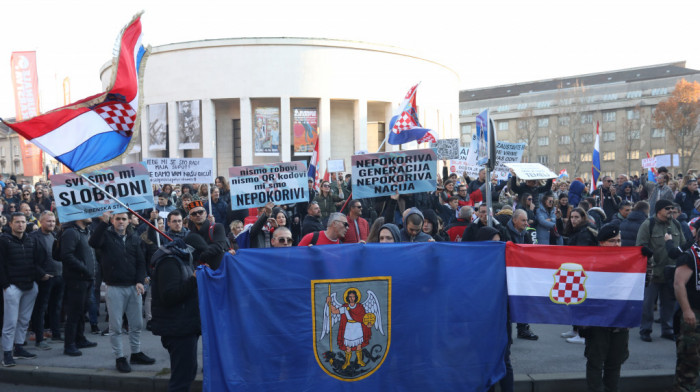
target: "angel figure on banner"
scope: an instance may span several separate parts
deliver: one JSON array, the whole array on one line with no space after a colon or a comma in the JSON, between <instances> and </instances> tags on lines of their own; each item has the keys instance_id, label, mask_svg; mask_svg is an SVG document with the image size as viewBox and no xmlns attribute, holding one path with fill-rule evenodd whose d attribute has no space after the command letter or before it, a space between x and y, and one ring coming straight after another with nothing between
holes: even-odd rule
<instances>
[{"instance_id":1,"label":"angel figure on banner","mask_svg":"<svg viewBox=\"0 0 700 392\"><path fill-rule=\"evenodd\" d=\"M349 366L353 350L356 354L357 363L360 367L365 366L362 355L362 349L369 344L372 334L372 326L383 335L382 318L379 300L373 291L367 289L367 299L361 304L361 291L351 286L344 293L344 303L338 303L335 292L326 298L327 307L324 307L324 318L321 339L327 334L331 333L332 326L340 322L337 334L337 345L345 354L345 361L342 367L343 371Z\"/></svg>"}]
</instances>

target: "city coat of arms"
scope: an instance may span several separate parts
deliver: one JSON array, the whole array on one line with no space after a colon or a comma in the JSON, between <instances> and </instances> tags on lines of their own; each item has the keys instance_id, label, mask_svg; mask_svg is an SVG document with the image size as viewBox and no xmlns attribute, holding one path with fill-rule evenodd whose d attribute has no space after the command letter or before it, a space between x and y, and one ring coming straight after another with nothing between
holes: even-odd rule
<instances>
[{"instance_id":1,"label":"city coat of arms","mask_svg":"<svg viewBox=\"0 0 700 392\"><path fill-rule=\"evenodd\" d=\"M390 342L391 318L391 277L370 277L366 278L324 280L312 280L312 298L314 342L314 349L317 361L323 370L332 377L344 381L355 381L366 378L378 369L386 357Z\"/></svg>"}]
</instances>

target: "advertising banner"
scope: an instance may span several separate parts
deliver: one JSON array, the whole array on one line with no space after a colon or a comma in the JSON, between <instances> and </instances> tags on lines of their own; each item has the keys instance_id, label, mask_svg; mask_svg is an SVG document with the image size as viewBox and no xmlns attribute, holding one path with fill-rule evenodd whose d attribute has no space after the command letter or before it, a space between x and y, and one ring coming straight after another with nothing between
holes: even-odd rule
<instances>
[{"instance_id":1,"label":"advertising banner","mask_svg":"<svg viewBox=\"0 0 700 392\"><path fill-rule=\"evenodd\" d=\"M259 156L279 156L280 133L279 122L279 108L273 107L259 107L255 109L255 121L253 133L254 139L254 155ZM313 144L310 151L313 152Z\"/></svg>"},{"instance_id":2,"label":"advertising banner","mask_svg":"<svg viewBox=\"0 0 700 392\"><path fill-rule=\"evenodd\" d=\"M263 206L269 202L277 204L289 204L299 202L308 202L308 186L307 182L308 176L305 163L301 161L247 166L229 168L229 182L231 191L231 209L236 210Z\"/></svg>"},{"instance_id":3,"label":"advertising banner","mask_svg":"<svg viewBox=\"0 0 700 392\"><path fill-rule=\"evenodd\" d=\"M410 150L352 156L352 189L354 198L365 198L392 195L396 193L403 194L432 191L436 190L437 178L437 157L434 149Z\"/></svg>"},{"instance_id":4,"label":"advertising banner","mask_svg":"<svg viewBox=\"0 0 700 392\"><path fill-rule=\"evenodd\" d=\"M152 184L171 184L214 183L214 178L212 166L213 165L212 158L146 158L146 164Z\"/></svg>"},{"instance_id":5,"label":"advertising banner","mask_svg":"<svg viewBox=\"0 0 700 392\"><path fill-rule=\"evenodd\" d=\"M20 121L27 120L39 114L38 76L37 75L36 52L31 51L27 52L13 52L11 56L11 68L16 110L16 121ZM43 174L43 153L41 149L29 142L23 137L19 135L19 141L23 167L25 176L38 176Z\"/></svg>"},{"instance_id":6,"label":"advertising banner","mask_svg":"<svg viewBox=\"0 0 700 392\"><path fill-rule=\"evenodd\" d=\"M316 108L293 108L293 126L294 148L294 156L311 156L313 152L316 141L318 137L318 112Z\"/></svg>"},{"instance_id":7,"label":"advertising banner","mask_svg":"<svg viewBox=\"0 0 700 392\"><path fill-rule=\"evenodd\" d=\"M163 103L159 104L148 105L148 121L149 143L149 151L165 151L167 148L167 141L168 137L167 130L167 104Z\"/></svg>"},{"instance_id":8,"label":"advertising banner","mask_svg":"<svg viewBox=\"0 0 700 392\"><path fill-rule=\"evenodd\" d=\"M178 102L178 133L179 141L178 150L195 150L200 148L201 140L201 117L200 113L201 103L199 100L194 100L190 101L184 101Z\"/></svg>"},{"instance_id":9,"label":"advertising banner","mask_svg":"<svg viewBox=\"0 0 700 392\"><path fill-rule=\"evenodd\" d=\"M50 179L55 198L59 220L63 223L71 221L96 217L106 211L119 212L128 211L76 173L66 174L54 174ZM135 210L150 209L154 207L154 200L148 171L145 166L139 163L118 165L86 173L86 176L131 208Z\"/></svg>"}]
</instances>

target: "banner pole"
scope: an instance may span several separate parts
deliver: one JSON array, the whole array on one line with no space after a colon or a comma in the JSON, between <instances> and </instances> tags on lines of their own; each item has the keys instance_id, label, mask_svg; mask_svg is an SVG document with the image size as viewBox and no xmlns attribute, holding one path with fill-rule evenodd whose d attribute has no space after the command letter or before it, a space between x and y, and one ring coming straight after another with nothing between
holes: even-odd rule
<instances>
[{"instance_id":1,"label":"banner pole","mask_svg":"<svg viewBox=\"0 0 700 392\"><path fill-rule=\"evenodd\" d=\"M331 306L332 305L328 304L329 312L329 350L332 354L332 345L333 347L332 340L332 317ZM329 282L328 287L328 295L330 298L331 294L331 285ZM332 360L331 358L331 362L332 364Z\"/></svg>"},{"instance_id":2,"label":"banner pole","mask_svg":"<svg viewBox=\"0 0 700 392\"><path fill-rule=\"evenodd\" d=\"M101 191L111 199L118 203L121 206L127 209L131 213L135 215L138 219L142 221L162 235L169 240L174 241L170 237L160 230L146 219L137 213L110 193L108 192L98 184L93 181L84 174L80 174L81 178L82 178L95 187Z\"/></svg>"},{"instance_id":3,"label":"banner pole","mask_svg":"<svg viewBox=\"0 0 700 392\"><path fill-rule=\"evenodd\" d=\"M211 190L210 185L211 184L207 183L208 194L209 206L209 212L208 210L209 216L212 216L212 205ZM216 222L219 223L221 222ZM226 222L222 223L223 224Z\"/></svg>"},{"instance_id":4,"label":"banner pole","mask_svg":"<svg viewBox=\"0 0 700 392\"><path fill-rule=\"evenodd\" d=\"M157 234L156 235L157 245L160 249L161 244L160 241L160 236ZM154 194L154 205L157 205L157 199ZM158 217L157 217L155 222L157 227L157 225ZM157 207L156 210L157 212Z\"/></svg>"}]
</instances>

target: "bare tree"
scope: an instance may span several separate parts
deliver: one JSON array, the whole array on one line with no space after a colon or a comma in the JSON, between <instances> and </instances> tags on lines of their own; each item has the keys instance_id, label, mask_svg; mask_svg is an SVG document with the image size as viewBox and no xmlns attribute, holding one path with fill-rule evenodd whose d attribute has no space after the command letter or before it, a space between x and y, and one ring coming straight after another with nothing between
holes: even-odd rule
<instances>
[{"instance_id":1,"label":"bare tree","mask_svg":"<svg viewBox=\"0 0 700 392\"><path fill-rule=\"evenodd\" d=\"M700 145L700 129L697 122L700 117L700 84L696 81L691 83L682 78L676 85L670 97L658 103L653 118L654 127L666 129L675 143L676 148L680 148L679 156L681 171L686 174Z\"/></svg>"},{"instance_id":2,"label":"bare tree","mask_svg":"<svg viewBox=\"0 0 700 392\"><path fill-rule=\"evenodd\" d=\"M641 107L638 103L633 110L640 114L639 116L635 115L630 120L629 116L625 117L621 131L622 140L621 141L624 145L625 157L627 164L627 174L631 174L632 163L633 161L631 156L633 151L640 149L641 128L643 123L641 119ZM634 161L638 162L638 156Z\"/></svg>"},{"instance_id":3,"label":"bare tree","mask_svg":"<svg viewBox=\"0 0 700 392\"><path fill-rule=\"evenodd\" d=\"M558 103L559 108L558 113L559 117L556 124L556 133L559 139L558 144L560 149L569 154L572 171L570 174L571 178L581 175L581 170L585 165L580 158L583 152L592 152L592 146L587 150L585 144L588 144L590 140L590 135L595 133L593 113L589 111L590 106L586 92L586 88L578 79L573 86L565 88L561 85L559 86ZM561 142L566 140L566 144Z\"/></svg>"},{"instance_id":4,"label":"bare tree","mask_svg":"<svg viewBox=\"0 0 700 392\"><path fill-rule=\"evenodd\" d=\"M522 112L521 116L517 121L516 137L518 142L524 142L526 145L526 154L527 162L532 162L532 158L534 153L534 144L537 132L537 118L535 117L532 109L527 109Z\"/></svg>"}]
</instances>

